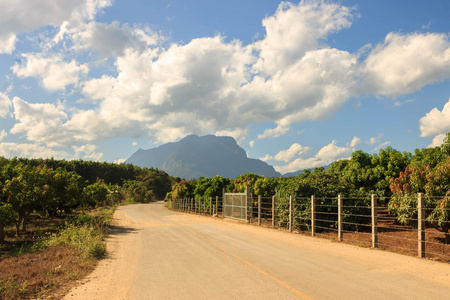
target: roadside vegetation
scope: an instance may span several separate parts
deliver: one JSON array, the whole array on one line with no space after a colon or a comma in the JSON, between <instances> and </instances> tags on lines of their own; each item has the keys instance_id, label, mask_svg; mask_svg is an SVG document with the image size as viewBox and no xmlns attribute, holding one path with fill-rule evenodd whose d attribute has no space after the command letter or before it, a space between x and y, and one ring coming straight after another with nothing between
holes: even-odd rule
<instances>
[{"instance_id":1,"label":"roadside vegetation","mask_svg":"<svg viewBox=\"0 0 450 300\"><path fill-rule=\"evenodd\" d=\"M10 159L0 158L0 299L59 299L68 291L75 280L82 278L93 270L98 260L104 256L106 251L104 241L115 208L120 204L145 203L162 199L169 190L173 179L164 172L156 169L139 168L131 165L122 165L84 161L71 161L48 159Z\"/></svg>"},{"instance_id":2,"label":"roadside vegetation","mask_svg":"<svg viewBox=\"0 0 450 300\"><path fill-rule=\"evenodd\" d=\"M445 234L446 243L450 243L450 133L448 133L441 147L417 149L413 153L405 152L400 152L390 147L381 150L375 154L370 154L359 151L353 152L350 158L334 162L326 169L322 167L304 171L296 177L282 178L269 178L251 173L242 175L234 179L225 178L218 176L211 178L200 178L196 180L178 180L172 187L171 191L166 197L170 199L222 197L222 190L229 192L245 192L246 185L251 189L253 196L271 197L277 195L281 207L288 205L288 196L295 196L298 201L295 205L304 207L300 210L307 210L308 205L303 205L301 201L315 195L319 205L327 205L330 198L334 198L341 194L345 197L351 197L356 199L354 205L358 207L370 205L370 195L375 194L379 197L380 205L389 207L390 212L394 214L400 224L405 224L410 220L417 219L417 193L426 193L426 211L429 224ZM346 220L346 222L359 223L357 219Z\"/></svg>"}]
</instances>

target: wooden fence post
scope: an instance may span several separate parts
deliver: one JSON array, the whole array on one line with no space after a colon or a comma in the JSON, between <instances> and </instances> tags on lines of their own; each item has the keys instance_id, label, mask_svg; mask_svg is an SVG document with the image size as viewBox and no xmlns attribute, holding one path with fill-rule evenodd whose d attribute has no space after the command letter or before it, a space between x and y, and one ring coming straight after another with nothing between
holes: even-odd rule
<instances>
[{"instance_id":1,"label":"wooden fence post","mask_svg":"<svg viewBox=\"0 0 450 300\"><path fill-rule=\"evenodd\" d=\"M219 196L216 196L216 206L215 213L217 216L218 218L218 202Z\"/></svg>"},{"instance_id":2,"label":"wooden fence post","mask_svg":"<svg viewBox=\"0 0 450 300\"><path fill-rule=\"evenodd\" d=\"M291 196L290 195L289 202L290 200L289 205L289 231L292 232L293 230L293 201L293 197Z\"/></svg>"},{"instance_id":3,"label":"wooden fence post","mask_svg":"<svg viewBox=\"0 0 450 300\"><path fill-rule=\"evenodd\" d=\"M245 193L246 191L245 204L245 209L246 221L249 222L251 221L249 221L248 210L248 203L249 193L249 189L247 185L246 184Z\"/></svg>"},{"instance_id":4,"label":"wooden fence post","mask_svg":"<svg viewBox=\"0 0 450 300\"><path fill-rule=\"evenodd\" d=\"M272 227L275 228L276 222L276 209L275 205L276 205L275 201L276 197L274 195L272 198Z\"/></svg>"},{"instance_id":5,"label":"wooden fence post","mask_svg":"<svg viewBox=\"0 0 450 300\"><path fill-rule=\"evenodd\" d=\"M261 195L259 195L258 198L258 225L261 225Z\"/></svg>"},{"instance_id":6,"label":"wooden fence post","mask_svg":"<svg viewBox=\"0 0 450 300\"><path fill-rule=\"evenodd\" d=\"M422 258L425 257L425 198L423 193L419 193L418 196L418 256Z\"/></svg>"},{"instance_id":7,"label":"wooden fence post","mask_svg":"<svg viewBox=\"0 0 450 300\"><path fill-rule=\"evenodd\" d=\"M210 197L210 217L213 213L212 212L213 210L212 197Z\"/></svg>"},{"instance_id":8,"label":"wooden fence post","mask_svg":"<svg viewBox=\"0 0 450 300\"><path fill-rule=\"evenodd\" d=\"M338 241L342 241L343 237L343 201L342 196L340 193L338 196Z\"/></svg>"},{"instance_id":9,"label":"wooden fence post","mask_svg":"<svg viewBox=\"0 0 450 300\"><path fill-rule=\"evenodd\" d=\"M312 195L311 198L311 235L314 236L315 236L316 230L316 202L315 195Z\"/></svg>"},{"instance_id":10,"label":"wooden fence post","mask_svg":"<svg viewBox=\"0 0 450 300\"><path fill-rule=\"evenodd\" d=\"M378 248L378 230L377 224L378 204L378 200L376 195L372 193L371 198L371 207L372 227L372 248Z\"/></svg>"}]
</instances>

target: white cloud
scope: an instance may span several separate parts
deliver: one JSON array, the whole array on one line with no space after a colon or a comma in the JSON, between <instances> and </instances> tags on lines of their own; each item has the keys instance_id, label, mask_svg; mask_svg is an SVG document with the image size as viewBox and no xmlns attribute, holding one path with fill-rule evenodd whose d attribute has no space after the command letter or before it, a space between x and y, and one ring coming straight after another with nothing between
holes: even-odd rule
<instances>
[{"instance_id":1,"label":"white cloud","mask_svg":"<svg viewBox=\"0 0 450 300\"><path fill-rule=\"evenodd\" d=\"M319 159L325 161L329 161L331 162L338 159L345 158L350 156L352 152L352 148L346 147L339 147L336 145L337 141L333 139L332 143L331 143L319 150L319 151L315 156Z\"/></svg>"},{"instance_id":2,"label":"white cloud","mask_svg":"<svg viewBox=\"0 0 450 300\"><path fill-rule=\"evenodd\" d=\"M94 160L98 161L103 155L103 153L94 152L98 149L95 145L89 144L85 144L87 145L78 146L74 146L72 147L74 151L74 156L77 157L87 160Z\"/></svg>"},{"instance_id":3,"label":"white cloud","mask_svg":"<svg viewBox=\"0 0 450 300\"><path fill-rule=\"evenodd\" d=\"M290 162L295 156L299 156L307 152L312 149L309 147L304 147L297 143L293 143L290 148L286 150L283 150L276 154L274 158L277 161Z\"/></svg>"},{"instance_id":4,"label":"white cloud","mask_svg":"<svg viewBox=\"0 0 450 300\"><path fill-rule=\"evenodd\" d=\"M15 64L12 68L14 74L20 78L30 77L34 77L39 79L43 87L49 90L62 90L68 85L78 84L79 80L87 75L88 71L87 65L79 64L74 60L68 62L64 62L62 56L55 56L47 58L44 57L40 54L23 54L24 62Z\"/></svg>"},{"instance_id":5,"label":"white cloud","mask_svg":"<svg viewBox=\"0 0 450 300\"><path fill-rule=\"evenodd\" d=\"M50 158L52 157L56 159L67 159L73 156L67 152L63 151L55 150L44 146L33 143L6 143L2 142L0 145L0 156L7 157L15 157L42 158Z\"/></svg>"},{"instance_id":6,"label":"white cloud","mask_svg":"<svg viewBox=\"0 0 450 300\"><path fill-rule=\"evenodd\" d=\"M6 117L9 112L10 106L11 106L11 102L8 96L7 95L0 92L0 117Z\"/></svg>"},{"instance_id":7,"label":"white cloud","mask_svg":"<svg viewBox=\"0 0 450 300\"><path fill-rule=\"evenodd\" d=\"M161 38L148 27L137 28L132 28L126 23L120 26L119 22L115 21L110 24L99 23L92 21L83 27L79 27L72 30L71 37L74 41L75 45L74 48L78 50L97 51L103 57L116 57L123 56L126 49L131 48L136 51L143 52L149 45L156 45Z\"/></svg>"},{"instance_id":8,"label":"white cloud","mask_svg":"<svg viewBox=\"0 0 450 300\"><path fill-rule=\"evenodd\" d=\"M439 134L437 135L433 138L432 143L427 146L429 148L433 148L439 146L441 146L443 144L445 137L446 139L446 135L444 132L443 134Z\"/></svg>"},{"instance_id":9,"label":"white cloud","mask_svg":"<svg viewBox=\"0 0 450 300\"><path fill-rule=\"evenodd\" d=\"M10 53L14 50L17 39L17 34L24 32L31 32L47 25L59 26L65 21L73 23L77 23L93 19L96 14L103 8L111 5L111 1L107 0L84 0L80 1L64 0L55 1L51 0L36 0L32 1L24 0L16 0L12 1L0 1L0 53Z\"/></svg>"},{"instance_id":10,"label":"white cloud","mask_svg":"<svg viewBox=\"0 0 450 300\"><path fill-rule=\"evenodd\" d=\"M413 34L403 35L396 33L391 33L386 36L385 41L374 48L363 63L362 70L362 92L393 97L414 92L426 85L440 81L450 77L449 71L450 65L450 44L449 35L432 33L424 34L417 33Z\"/></svg>"},{"instance_id":11,"label":"white cloud","mask_svg":"<svg viewBox=\"0 0 450 300\"><path fill-rule=\"evenodd\" d=\"M420 125L421 137L434 137L440 134L444 134L450 131L450 98L449 101L446 103L441 112L438 108L434 108L423 117L419 121Z\"/></svg>"},{"instance_id":12,"label":"white cloud","mask_svg":"<svg viewBox=\"0 0 450 300\"><path fill-rule=\"evenodd\" d=\"M275 157L279 155L279 159L278 159L289 163L282 166L274 166L275 170L283 174L296 171L328 165L337 160L349 158L355 150L355 146L361 141L358 137L354 137L351 142L347 143L345 147L339 147L336 140L334 140L329 144L320 149L314 156L305 159L300 157L292 161L289 161L297 155L300 155L310 150L310 147L304 147L298 144L293 144L288 150L279 152ZM268 155L263 159L271 159L272 157Z\"/></svg>"},{"instance_id":13,"label":"white cloud","mask_svg":"<svg viewBox=\"0 0 450 300\"><path fill-rule=\"evenodd\" d=\"M0 142L8 135L5 130L2 130L0 133Z\"/></svg>"},{"instance_id":14,"label":"white cloud","mask_svg":"<svg viewBox=\"0 0 450 300\"><path fill-rule=\"evenodd\" d=\"M27 137L27 140L39 143L46 143L50 146L57 146L61 145L63 140L71 140L71 137L62 129L63 121L67 119L67 115L61 108L51 104L31 104L15 96L13 99L14 114L17 121L18 121L11 130L10 133L15 134L25 133Z\"/></svg>"},{"instance_id":15,"label":"white cloud","mask_svg":"<svg viewBox=\"0 0 450 300\"><path fill-rule=\"evenodd\" d=\"M351 9L347 7L332 3L328 3L323 1L301 1L298 5L287 2L281 2L276 12L273 16L266 17L262 22L267 32L265 37L262 41L255 43L255 48L260 50L260 59L254 68L266 74L274 74L278 71L283 70L303 57L307 51L316 49L319 45L320 41L325 39L330 34L351 26L351 21L354 17Z\"/></svg>"},{"instance_id":16,"label":"white cloud","mask_svg":"<svg viewBox=\"0 0 450 300\"><path fill-rule=\"evenodd\" d=\"M373 149L372 148L371 152L375 152L379 151L379 150L384 148L392 142L386 141L388 142L385 142L379 145Z\"/></svg>"},{"instance_id":17,"label":"white cloud","mask_svg":"<svg viewBox=\"0 0 450 300\"><path fill-rule=\"evenodd\" d=\"M361 143L361 139L355 136L352 140L347 146L351 146L349 147L354 148Z\"/></svg>"}]
</instances>

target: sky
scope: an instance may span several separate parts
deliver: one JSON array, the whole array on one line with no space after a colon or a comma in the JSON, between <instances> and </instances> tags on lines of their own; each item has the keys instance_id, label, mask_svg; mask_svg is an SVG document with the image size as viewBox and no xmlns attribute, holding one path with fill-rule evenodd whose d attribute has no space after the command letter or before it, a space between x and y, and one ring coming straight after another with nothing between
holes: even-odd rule
<instances>
[{"instance_id":1,"label":"sky","mask_svg":"<svg viewBox=\"0 0 450 300\"><path fill-rule=\"evenodd\" d=\"M352 152L359 150L372 154L389 146L403 152L441 145L450 125L450 0L359 0L282 2L269 0L222 1L194 0L0 0L0 157L16 157L94 160L121 163L140 148L149 149L170 142L175 142L190 134L232 136L251 158L261 159L282 173L327 165L336 160L349 158Z\"/></svg>"}]
</instances>

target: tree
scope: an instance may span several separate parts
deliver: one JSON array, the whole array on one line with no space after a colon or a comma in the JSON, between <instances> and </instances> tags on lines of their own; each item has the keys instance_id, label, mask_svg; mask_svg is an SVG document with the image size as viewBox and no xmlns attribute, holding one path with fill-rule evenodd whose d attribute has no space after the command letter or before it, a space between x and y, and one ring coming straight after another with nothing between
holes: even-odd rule
<instances>
[{"instance_id":1,"label":"tree","mask_svg":"<svg viewBox=\"0 0 450 300\"><path fill-rule=\"evenodd\" d=\"M437 165L431 172L427 174L427 184L425 185L425 189L428 195L432 197L431 201L433 205L433 209L428 217L428 221L437 229L445 234L446 242L450 243L450 167L450 155L445 161Z\"/></svg>"},{"instance_id":2,"label":"tree","mask_svg":"<svg viewBox=\"0 0 450 300\"><path fill-rule=\"evenodd\" d=\"M440 147L441 150L446 156L450 156L450 132L448 133L447 133L442 145Z\"/></svg>"}]
</instances>

